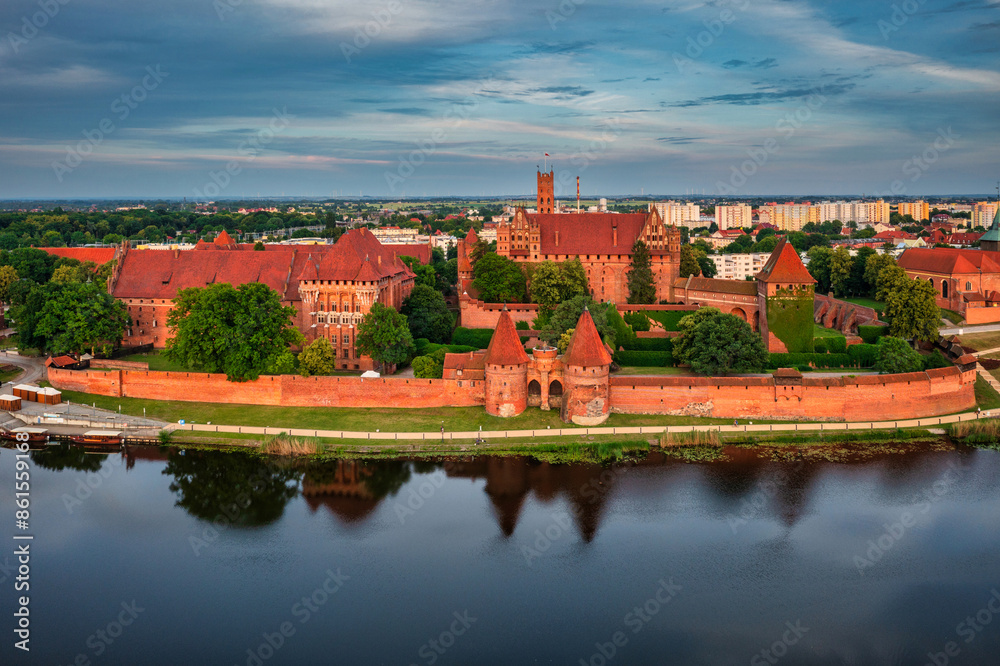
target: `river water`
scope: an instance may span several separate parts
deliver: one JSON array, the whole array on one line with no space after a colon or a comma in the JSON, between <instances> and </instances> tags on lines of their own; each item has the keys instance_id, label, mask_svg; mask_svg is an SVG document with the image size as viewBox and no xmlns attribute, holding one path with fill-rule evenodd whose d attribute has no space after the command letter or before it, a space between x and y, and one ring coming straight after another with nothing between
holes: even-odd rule
<instances>
[{"instance_id":1,"label":"river water","mask_svg":"<svg viewBox=\"0 0 1000 666\"><path fill-rule=\"evenodd\" d=\"M126 455L94 456L63 448L34 454L31 465L30 654L14 648L15 581L14 529L14 451L0 451L0 513L6 545L1 550L2 664L498 664L1000 664L1000 453L983 450L921 451L852 462L774 460L758 451L736 450L727 462L689 463L653 454L642 461L615 464L550 464L527 458L475 458L422 462L408 460L295 463L234 453L137 447Z\"/></svg>"}]
</instances>

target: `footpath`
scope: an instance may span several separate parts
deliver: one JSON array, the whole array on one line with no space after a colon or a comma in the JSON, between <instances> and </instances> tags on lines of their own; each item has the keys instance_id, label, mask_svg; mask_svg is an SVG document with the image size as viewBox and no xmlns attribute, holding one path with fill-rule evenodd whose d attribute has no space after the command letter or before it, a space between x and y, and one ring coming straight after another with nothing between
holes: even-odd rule
<instances>
[{"instance_id":1,"label":"footpath","mask_svg":"<svg viewBox=\"0 0 1000 666\"><path fill-rule=\"evenodd\" d=\"M892 421L868 422L815 422L756 424L751 420L738 420L731 425L722 424L622 427L571 427L554 429L449 431L414 432L350 431L223 425L195 424L170 424L167 429L177 432L200 432L275 436L284 434L293 437L311 437L337 439L383 441L389 440L410 441L433 441L554 437L584 437L604 435L656 435L664 433L716 432L723 433L820 433L905 428L927 428L1000 416L985 412L969 412L938 417Z\"/></svg>"}]
</instances>

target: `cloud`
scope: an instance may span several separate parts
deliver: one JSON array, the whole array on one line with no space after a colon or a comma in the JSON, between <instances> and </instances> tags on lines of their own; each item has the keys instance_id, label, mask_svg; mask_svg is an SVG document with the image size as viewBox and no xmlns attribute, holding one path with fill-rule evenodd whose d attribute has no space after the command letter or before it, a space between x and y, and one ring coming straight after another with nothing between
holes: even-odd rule
<instances>
[{"instance_id":1,"label":"cloud","mask_svg":"<svg viewBox=\"0 0 1000 666\"><path fill-rule=\"evenodd\" d=\"M844 94L854 88L855 84L836 84L816 87L790 89L767 92L741 93L732 93L710 96L668 104L667 106L684 108L719 104L726 105L732 105L751 106L802 98L819 94L832 96Z\"/></svg>"}]
</instances>

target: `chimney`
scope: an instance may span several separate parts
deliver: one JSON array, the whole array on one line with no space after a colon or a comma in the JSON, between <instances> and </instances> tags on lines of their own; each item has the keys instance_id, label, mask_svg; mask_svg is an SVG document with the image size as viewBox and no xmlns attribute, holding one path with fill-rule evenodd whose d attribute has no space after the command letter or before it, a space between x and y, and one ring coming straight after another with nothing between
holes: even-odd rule
<instances>
[{"instance_id":1,"label":"chimney","mask_svg":"<svg viewBox=\"0 0 1000 666\"><path fill-rule=\"evenodd\" d=\"M380 253L377 258L377 262L380 267L381 267L382 261L382 257Z\"/></svg>"},{"instance_id":2,"label":"chimney","mask_svg":"<svg viewBox=\"0 0 1000 666\"><path fill-rule=\"evenodd\" d=\"M613 246L617 247L618 243L618 235L617 222L616 220L613 224Z\"/></svg>"},{"instance_id":3,"label":"chimney","mask_svg":"<svg viewBox=\"0 0 1000 666\"><path fill-rule=\"evenodd\" d=\"M558 247L559 243L559 231L557 228L555 231L555 246Z\"/></svg>"}]
</instances>

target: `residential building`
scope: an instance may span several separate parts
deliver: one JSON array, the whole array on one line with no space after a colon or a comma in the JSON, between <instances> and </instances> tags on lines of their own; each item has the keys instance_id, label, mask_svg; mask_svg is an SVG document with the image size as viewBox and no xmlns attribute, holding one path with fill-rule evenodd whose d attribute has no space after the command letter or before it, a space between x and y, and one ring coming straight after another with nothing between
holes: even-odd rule
<instances>
[{"instance_id":1,"label":"residential building","mask_svg":"<svg viewBox=\"0 0 1000 666\"><path fill-rule=\"evenodd\" d=\"M900 202L897 207L897 211L901 216L909 215L918 222L930 219L930 207L925 201L917 201L915 202Z\"/></svg>"},{"instance_id":2,"label":"residential building","mask_svg":"<svg viewBox=\"0 0 1000 666\"><path fill-rule=\"evenodd\" d=\"M997 202L982 201L973 205L971 213L971 227L989 227L997 213L998 207Z\"/></svg>"},{"instance_id":3,"label":"residential building","mask_svg":"<svg viewBox=\"0 0 1000 666\"><path fill-rule=\"evenodd\" d=\"M733 205L717 205L715 209L715 221L719 229L725 230L744 227L748 228L752 226L753 222L752 208L746 204L735 204Z\"/></svg>"},{"instance_id":4,"label":"residential building","mask_svg":"<svg viewBox=\"0 0 1000 666\"><path fill-rule=\"evenodd\" d=\"M729 280L745 280L753 277L762 270L771 253L741 253L733 254L709 255L709 259L715 264L716 270L715 278Z\"/></svg>"},{"instance_id":5,"label":"residential building","mask_svg":"<svg viewBox=\"0 0 1000 666\"><path fill-rule=\"evenodd\" d=\"M700 205L668 201L664 202L649 203L649 211L655 209L663 223L669 226L696 228L707 225L702 223Z\"/></svg>"}]
</instances>

